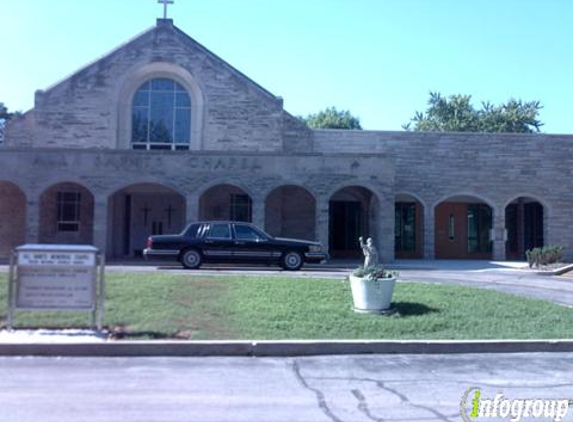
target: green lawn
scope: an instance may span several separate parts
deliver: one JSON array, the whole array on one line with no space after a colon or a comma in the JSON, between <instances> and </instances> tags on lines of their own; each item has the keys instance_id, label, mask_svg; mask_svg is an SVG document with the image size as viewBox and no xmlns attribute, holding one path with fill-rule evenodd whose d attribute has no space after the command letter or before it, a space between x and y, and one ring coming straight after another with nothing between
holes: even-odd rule
<instances>
[{"instance_id":1,"label":"green lawn","mask_svg":"<svg viewBox=\"0 0 573 422\"><path fill-rule=\"evenodd\" d=\"M170 337L200 339L508 339L573 338L573 309L538 300L528 299L491 291L455 286L431 284L401 283L396 284L393 302L399 313L389 316L381 316L353 313L351 306L351 295L348 283L342 280L269 277L223 277L213 278L194 276L192 272L187 275L174 275L155 273L108 274L105 325L128 338L161 338ZM17 327L38 326L87 326L89 319L85 313L43 313L18 312L15 321ZM6 275L0 275L0 325L5 325L6 311Z\"/></svg>"}]
</instances>

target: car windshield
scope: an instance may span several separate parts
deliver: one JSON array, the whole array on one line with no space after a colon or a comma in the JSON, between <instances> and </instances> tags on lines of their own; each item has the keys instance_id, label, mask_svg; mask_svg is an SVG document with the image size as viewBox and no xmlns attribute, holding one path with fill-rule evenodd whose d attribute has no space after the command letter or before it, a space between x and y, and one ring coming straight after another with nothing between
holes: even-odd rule
<instances>
[{"instance_id":1,"label":"car windshield","mask_svg":"<svg viewBox=\"0 0 573 422\"><path fill-rule=\"evenodd\" d=\"M236 239L241 240L253 241L258 242L266 240L268 238L264 234L257 230L252 227L245 225L235 224L235 235Z\"/></svg>"}]
</instances>

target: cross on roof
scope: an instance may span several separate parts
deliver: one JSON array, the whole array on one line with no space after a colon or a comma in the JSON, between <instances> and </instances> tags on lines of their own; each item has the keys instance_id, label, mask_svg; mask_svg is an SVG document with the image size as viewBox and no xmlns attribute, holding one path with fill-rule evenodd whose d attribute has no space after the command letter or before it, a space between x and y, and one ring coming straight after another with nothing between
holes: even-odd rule
<instances>
[{"instance_id":1,"label":"cross on roof","mask_svg":"<svg viewBox=\"0 0 573 422\"><path fill-rule=\"evenodd\" d=\"M167 9L168 5L170 5L174 3L174 0L158 0L156 1L160 4L163 4L164 10L164 12L163 19L167 19Z\"/></svg>"}]
</instances>

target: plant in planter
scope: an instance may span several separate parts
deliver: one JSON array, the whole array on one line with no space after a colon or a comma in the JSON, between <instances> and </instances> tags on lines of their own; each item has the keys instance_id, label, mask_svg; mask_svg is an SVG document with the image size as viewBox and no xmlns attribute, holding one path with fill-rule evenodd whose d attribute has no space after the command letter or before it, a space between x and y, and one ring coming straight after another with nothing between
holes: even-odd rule
<instances>
[{"instance_id":1,"label":"plant in planter","mask_svg":"<svg viewBox=\"0 0 573 422\"><path fill-rule=\"evenodd\" d=\"M382 265L377 265L364 268L361 267L355 270L348 276L353 297L354 309L356 312L367 313L387 313L390 311L393 292L398 273L386 270Z\"/></svg>"}]
</instances>

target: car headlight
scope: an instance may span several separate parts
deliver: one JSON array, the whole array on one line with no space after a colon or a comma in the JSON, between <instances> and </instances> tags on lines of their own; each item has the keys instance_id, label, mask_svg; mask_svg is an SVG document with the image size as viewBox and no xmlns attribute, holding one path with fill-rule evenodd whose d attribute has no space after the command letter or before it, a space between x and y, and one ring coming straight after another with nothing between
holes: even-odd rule
<instances>
[{"instance_id":1,"label":"car headlight","mask_svg":"<svg viewBox=\"0 0 573 422\"><path fill-rule=\"evenodd\" d=\"M309 251L312 252L322 252L322 246L320 245L312 245L309 247Z\"/></svg>"}]
</instances>

